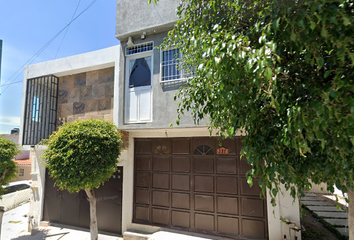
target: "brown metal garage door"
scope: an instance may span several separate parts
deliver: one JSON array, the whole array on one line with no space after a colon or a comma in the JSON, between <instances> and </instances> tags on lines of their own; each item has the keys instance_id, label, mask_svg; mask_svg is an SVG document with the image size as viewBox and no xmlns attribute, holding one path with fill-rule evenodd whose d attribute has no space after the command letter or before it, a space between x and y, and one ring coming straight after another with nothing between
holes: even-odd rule
<instances>
[{"instance_id":1,"label":"brown metal garage door","mask_svg":"<svg viewBox=\"0 0 354 240\"><path fill-rule=\"evenodd\" d=\"M66 190L62 191L54 186L55 181L46 174L46 177L43 220L53 222L87 228L89 228L90 218L89 203L85 191L81 191L78 193L70 193ZM99 231L121 234L122 206L122 179L123 169L122 167L118 167L116 172L112 176L105 184L100 186L95 192L97 199L97 219Z\"/></svg>"},{"instance_id":2,"label":"brown metal garage door","mask_svg":"<svg viewBox=\"0 0 354 240\"><path fill-rule=\"evenodd\" d=\"M236 237L263 239L267 239L266 201L259 198L260 190L256 181L251 189L246 181L245 174L250 168L245 159L240 161L241 138L223 140L221 148L217 138L180 138L166 139L135 139L134 210L133 221L137 223L162 226Z\"/></svg>"}]
</instances>

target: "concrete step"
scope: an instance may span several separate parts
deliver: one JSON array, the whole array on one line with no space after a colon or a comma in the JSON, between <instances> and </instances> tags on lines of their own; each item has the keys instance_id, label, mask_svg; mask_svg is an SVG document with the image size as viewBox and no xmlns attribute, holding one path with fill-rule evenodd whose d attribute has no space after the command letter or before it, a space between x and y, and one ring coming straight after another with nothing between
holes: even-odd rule
<instances>
[{"instance_id":1,"label":"concrete step","mask_svg":"<svg viewBox=\"0 0 354 240\"><path fill-rule=\"evenodd\" d=\"M317 199L317 201L307 201L301 200L301 203L307 206L332 206L334 205L324 200L321 200Z\"/></svg>"},{"instance_id":2,"label":"concrete step","mask_svg":"<svg viewBox=\"0 0 354 240\"><path fill-rule=\"evenodd\" d=\"M317 211L322 212L344 212L344 210L337 209L337 207L336 207L332 205L333 206L308 206L306 207L312 211L317 212Z\"/></svg>"},{"instance_id":3,"label":"concrete step","mask_svg":"<svg viewBox=\"0 0 354 240\"><path fill-rule=\"evenodd\" d=\"M348 226L348 220L346 219L332 219L324 218L324 220L334 226L344 226L344 227Z\"/></svg>"},{"instance_id":4,"label":"concrete step","mask_svg":"<svg viewBox=\"0 0 354 240\"><path fill-rule=\"evenodd\" d=\"M125 231L123 234L123 239L126 240L148 240L151 236L151 234L137 233L138 232Z\"/></svg>"},{"instance_id":5,"label":"concrete step","mask_svg":"<svg viewBox=\"0 0 354 240\"><path fill-rule=\"evenodd\" d=\"M313 196L307 197L306 196L300 199L301 203L303 201L317 201L321 200L321 198L317 196Z\"/></svg>"},{"instance_id":6,"label":"concrete step","mask_svg":"<svg viewBox=\"0 0 354 240\"><path fill-rule=\"evenodd\" d=\"M332 218L347 219L348 215L346 212L316 212L317 215L324 218Z\"/></svg>"},{"instance_id":7,"label":"concrete step","mask_svg":"<svg viewBox=\"0 0 354 240\"><path fill-rule=\"evenodd\" d=\"M349 229L346 227L337 227L334 229L338 230L341 234L349 237Z\"/></svg>"}]
</instances>

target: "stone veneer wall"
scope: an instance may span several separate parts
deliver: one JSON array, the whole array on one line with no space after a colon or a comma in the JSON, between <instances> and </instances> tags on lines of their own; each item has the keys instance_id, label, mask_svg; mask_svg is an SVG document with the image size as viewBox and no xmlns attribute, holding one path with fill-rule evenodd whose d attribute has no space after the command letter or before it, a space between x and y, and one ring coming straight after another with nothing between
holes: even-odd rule
<instances>
[{"instance_id":1,"label":"stone veneer wall","mask_svg":"<svg viewBox=\"0 0 354 240\"><path fill-rule=\"evenodd\" d=\"M77 119L85 119L89 118L96 119L103 119L113 121L113 109L114 87L114 67L77 74L65 76L59 78L59 88L57 114L57 127L61 125L64 122L71 122Z\"/></svg>"}]
</instances>

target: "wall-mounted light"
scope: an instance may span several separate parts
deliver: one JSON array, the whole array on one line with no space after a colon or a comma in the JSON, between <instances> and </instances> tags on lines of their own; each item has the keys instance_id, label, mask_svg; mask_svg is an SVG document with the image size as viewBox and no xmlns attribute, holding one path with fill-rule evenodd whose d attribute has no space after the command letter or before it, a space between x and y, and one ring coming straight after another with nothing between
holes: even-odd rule
<instances>
[{"instance_id":1,"label":"wall-mounted light","mask_svg":"<svg viewBox=\"0 0 354 240\"><path fill-rule=\"evenodd\" d=\"M143 32L141 36L141 38L143 41L146 37L146 32Z\"/></svg>"},{"instance_id":2,"label":"wall-mounted light","mask_svg":"<svg viewBox=\"0 0 354 240\"><path fill-rule=\"evenodd\" d=\"M134 44L132 38L133 37L128 37L127 46L133 46Z\"/></svg>"}]
</instances>

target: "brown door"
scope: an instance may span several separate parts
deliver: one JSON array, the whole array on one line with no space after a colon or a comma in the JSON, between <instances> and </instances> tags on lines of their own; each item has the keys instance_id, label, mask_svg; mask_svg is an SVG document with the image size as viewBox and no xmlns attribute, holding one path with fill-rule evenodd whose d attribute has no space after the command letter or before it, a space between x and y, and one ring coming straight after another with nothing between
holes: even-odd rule
<instances>
[{"instance_id":1,"label":"brown door","mask_svg":"<svg viewBox=\"0 0 354 240\"><path fill-rule=\"evenodd\" d=\"M216 138L181 138L167 139L135 139L134 214L133 221L137 223L170 227L215 234L253 239L267 239L266 202L259 197L260 189L256 181L251 189L246 181L245 174L250 168L245 159L240 161L241 138L237 138L221 141Z\"/></svg>"},{"instance_id":2,"label":"brown door","mask_svg":"<svg viewBox=\"0 0 354 240\"><path fill-rule=\"evenodd\" d=\"M87 228L89 228L90 217L89 206L86 193L83 190L78 193L70 193L67 191L61 191L53 185L55 181L46 174L45 194L43 220L53 222ZM113 175L109 181L105 182L105 184L95 191L97 199L97 218L99 231L121 234L122 204L122 180L123 168L119 166L117 170Z\"/></svg>"}]
</instances>

